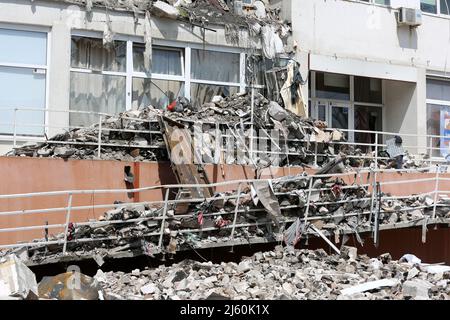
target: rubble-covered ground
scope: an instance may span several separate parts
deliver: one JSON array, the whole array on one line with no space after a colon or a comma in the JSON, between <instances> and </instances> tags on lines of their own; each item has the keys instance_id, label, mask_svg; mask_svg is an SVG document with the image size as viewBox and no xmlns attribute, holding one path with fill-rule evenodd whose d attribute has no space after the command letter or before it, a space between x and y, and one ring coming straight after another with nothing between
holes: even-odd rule
<instances>
[{"instance_id":1,"label":"rubble-covered ground","mask_svg":"<svg viewBox=\"0 0 450 320\"><path fill-rule=\"evenodd\" d=\"M392 260L388 253L372 259L365 255L357 255L356 248L343 247L340 255L329 255L322 249L316 251L291 249L279 246L273 251L259 252L248 258L243 258L239 264L232 262L216 264L209 262L202 263L189 260L167 267L163 265L155 269L135 270L130 273L98 271L95 277L105 291L104 299L168 299L175 300L184 299L188 300L209 299L297 299L301 300L330 299L359 299L378 300L425 299L446 300L450 299L450 267L439 265L423 265L415 256L407 255L399 261Z\"/></svg>"}]
</instances>

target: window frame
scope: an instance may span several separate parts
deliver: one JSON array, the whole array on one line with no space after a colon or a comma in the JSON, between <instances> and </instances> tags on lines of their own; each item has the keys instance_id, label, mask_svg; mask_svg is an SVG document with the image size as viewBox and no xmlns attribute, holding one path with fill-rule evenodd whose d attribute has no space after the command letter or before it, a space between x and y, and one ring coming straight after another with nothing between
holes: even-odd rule
<instances>
[{"instance_id":1,"label":"window frame","mask_svg":"<svg viewBox=\"0 0 450 320\"><path fill-rule=\"evenodd\" d=\"M349 75L350 87L350 99L348 100L331 99L321 98L317 97L316 92L316 72L328 73L323 71L310 70L310 75L309 79L310 83L310 91L308 101L310 105L311 114L308 116L313 118L318 119L318 103L325 103L326 105L330 104L339 105L346 104L349 108L349 130L355 130L354 124L355 124L354 118L355 116L355 106L362 106L375 107L382 108L382 128L386 128L384 107L385 105L385 81L381 79L381 89L382 98L381 103L372 103L355 101L355 75ZM348 137L349 141L354 142L355 138L354 131L350 131ZM329 121L331 116L327 107L326 110L326 114L327 122L330 123Z\"/></svg>"},{"instance_id":2,"label":"window frame","mask_svg":"<svg viewBox=\"0 0 450 320\"><path fill-rule=\"evenodd\" d=\"M15 63L0 61L0 67L11 67L27 69L44 70L45 74L45 96L43 112L44 110L44 121L40 127L44 129L42 134L33 135L16 133L15 134L18 140L29 141L38 141L49 133L49 111L48 113L49 105L49 88L50 74L51 52L51 37L52 31L50 27L30 25L11 24L0 22L0 29L7 29L17 31L23 31L45 33L46 35L46 58L45 65ZM9 140L14 133L11 134L0 132L0 141Z\"/></svg>"},{"instance_id":3,"label":"window frame","mask_svg":"<svg viewBox=\"0 0 450 320\"><path fill-rule=\"evenodd\" d=\"M166 50L178 50L185 53L181 55L182 71L182 75L148 74L150 73L134 71L133 50L133 43L144 44L144 37L123 35L117 34L114 40L126 42L126 72L100 71L102 72L95 71L95 73L100 74L122 76L126 76L126 110L131 110L133 105L132 94L132 84L133 78L139 78L159 80L176 81L184 83L184 97L191 100L191 83L237 87L239 92L245 92L246 88L251 86L246 84L245 71L246 54L244 48L239 48L216 45L191 43L171 40L159 39L153 39L153 47L160 48ZM192 79L191 77L192 49L205 50L228 53L239 54L239 82L227 82ZM97 31L81 30L74 29L71 33L71 37L75 36L102 39L102 33ZM70 72L78 72L93 73L92 70L86 69L72 68L70 65ZM264 88L264 85L258 85L257 88Z\"/></svg>"},{"instance_id":4,"label":"window frame","mask_svg":"<svg viewBox=\"0 0 450 320\"><path fill-rule=\"evenodd\" d=\"M426 94L426 112L428 112L429 105L436 105L440 106L449 107L450 109L450 98L449 100L445 100L433 99L427 97L427 92ZM448 82L450 85L450 78L446 77L442 77L436 76L429 74L427 74L426 79L426 81L431 80L435 80ZM428 154L432 153L430 158L433 160L441 160L445 158L441 156L438 157L434 156L433 157L433 152L437 150L434 150L428 149L430 147L428 138L426 143L427 147ZM428 126L426 125L427 135L428 133Z\"/></svg>"}]
</instances>

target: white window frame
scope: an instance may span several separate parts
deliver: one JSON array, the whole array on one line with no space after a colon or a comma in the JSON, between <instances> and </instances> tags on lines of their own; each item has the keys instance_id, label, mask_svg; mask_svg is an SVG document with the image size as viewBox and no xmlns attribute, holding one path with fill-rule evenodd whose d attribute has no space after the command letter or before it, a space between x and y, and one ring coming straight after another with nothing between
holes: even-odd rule
<instances>
[{"instance_id":1,"label":"white window frame","mask_svg":"<svg viewBox=\"0 0 450 320\"><path fill-rule=\"evenodd\" d=\"M224 46L192 43L160 39L153 39L153 46L166 50L179 50L185 53L181 55L182 71L182 75L149 74L145 72L134 72L133 51L133 43L144 44L143 37L122 35L116 35L114 40L125 41L127 45L126 62L126 72L114 72L108 71L94 72L98 74L124 76L126 77L126 110L132 110L132 82L133 78L143 78L147 79L177 81L184 83L184 97L191 100L191 85L193 83L235 87L239 88L239 92L245 92L247 86L245 76L245 67L246 55L244 49ZM239 82L226 82L191 79L191 56L192 49L206 50L219 52L240 54ZM71 36L87 37L91 38L102 39L102 32L83 30L72 30ZM92 73L92 70L75 68L70 67L70 72L77 72ZM255 87L264 88L263 84Z\"/></svg>"},{"instance_id":2,"label":"white window frame","mask_svg":"<svg viewBox=\"0 0 450 320\"><path fill-rule=\"evenodd\" d=\"M382 103L373 103L361 102L355 101L354 75L348 75L349 79L350 99L348 100L331 99L321 98L317 97L316 92L316 72L320 72L327 73L323 71L316 71L310 70L310 77L309 81L311 81L310 89L311 91L309 101L311 105L311 115L308 115L312 118L318 119L318 104L326 104L326 120L329 125L331 125L331 105L344 105L348 106L349 110L349 130L355 130L354 124L355 106L362 106L377 107L382 108L382 128L385 128L385 114L384 110L385 100L385 89L384 82L381 78ZM349 132L348 138L350 142L354 142L354 132Z\"/></svg>"},{"instance_id":3,"label":"white window frame","mask_svg":"<svg viewBox=\"0 0 450 320\"><path fill-rule=\"evenodd\" d=\"M430 104L435 105L443 106L446 107L450 107L450 100L441 100L426 98L426 113L428 113L428 108ZM433 80L444 81L450 83L450 78L444 77L440 77L431 75L427 75L426 80ZM437 157L432 155L431 159L434 160L440 160L445 159L441 156ZM428 133L428 128L426 125L426 129ZM428 142L430 141L426 142L428 148ZM430 153L433 153L433 149L432 152Z\"/></svg>"},{"instance_id":4,"label":"white window frame","mask_svg":"<svg viewBox=\"0 0 450 320\"><path fill-rule=\"evenodd\" d=\"M17 31L24 31L46 33L46 64L42 65L15 63L0 61L0 67L12 67L28 69L44 70L45 74L45 84L44 121L42 125L44 129L44 134L40 135L34 135L16 134L18 140L31 141L35 140L39 141L43 136L48 135L49 129L48 122L49 124L49 114L47 110L49 109L49 90L51 51L51 28L41 26L10 24L0 22L0 29L7 29ZM0 140L10 140L13 134L0 133Z\"/></svg>"}]
</instances>

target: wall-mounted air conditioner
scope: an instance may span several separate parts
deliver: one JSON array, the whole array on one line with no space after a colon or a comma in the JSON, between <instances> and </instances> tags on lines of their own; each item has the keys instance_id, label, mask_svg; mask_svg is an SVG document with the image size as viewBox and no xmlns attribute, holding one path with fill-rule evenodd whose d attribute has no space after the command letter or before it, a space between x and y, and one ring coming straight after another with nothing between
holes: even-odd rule
<instances>
[{"instance_id":1,"label":"wall-mounted air conditioner","mask_svg":"<svg viewBox=\"0 0 450 320\"><path fill-rule=\"evenodd\" d=\"M398 25L402 26L406 26L415 27L420 26L422 23L422 13L420 9L401 7L400 9L399 7L398 20Z\"/></svg>"}]
</instances>

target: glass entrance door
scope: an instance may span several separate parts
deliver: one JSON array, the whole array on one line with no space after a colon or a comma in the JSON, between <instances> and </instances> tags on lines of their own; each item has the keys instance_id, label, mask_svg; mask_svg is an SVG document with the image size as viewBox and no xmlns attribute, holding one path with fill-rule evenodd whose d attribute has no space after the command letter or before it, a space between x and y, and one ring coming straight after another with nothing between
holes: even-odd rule
<instances>
[{"instance_id":1,"label":"glass entrance door","mask_svg":"<svg viewBox=\"0 0 450 320\"><path fill-rule=\"evenodd\" d=\"M323 100L319 100L315 105L312 111L312 117L321 120L326 121L329 127L334 128L347 130L352 128L352 115L351 109L349 105L344 103L339 103ZM345 136L351 141L353 141L353 134L351 133L345 132Z\"/></svg>"}]
</instances>

